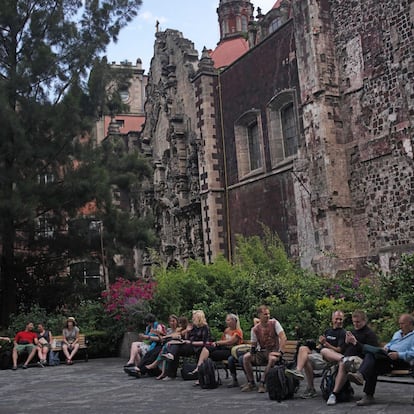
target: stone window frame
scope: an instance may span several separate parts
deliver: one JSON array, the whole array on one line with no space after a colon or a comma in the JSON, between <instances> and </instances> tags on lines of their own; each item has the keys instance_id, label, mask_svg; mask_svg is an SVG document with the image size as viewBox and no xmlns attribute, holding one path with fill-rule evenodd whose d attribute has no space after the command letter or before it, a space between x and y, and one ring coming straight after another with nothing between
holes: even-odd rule
<instances>
[{"instance_id":1,"label":"stone window frame","mask_svg":"<svg viewBox=\"0 0 414 414\"><path fill-rule=\"evenodd\" d=\"M242 114L235 122L234 127L238 172L239 180L244 179L263 172L265 165L262 123L260 110L256 109L252 109ZM252 169L251 167L252 161L250 157L249 134L249 130L253 125L257 125L258 142L257 143L259 147L257 152L259 164L258 168Z\"/></svg>"},{"instance_id":2,"label":"stone window frame","mask_svg":"<svg viewBox=\"0 0 414 414\"><path fill-rule=\"evenodd\" d=\"M272 169L276 168L282 163L291 162L296 159L299 146L299 141L300 133L298 111L297 97L295 89L289 89L281 92L274 96L270 101L267 106L268 132L271 165ZM293 106L297 134L296 151L292 154L286 155L285 142L285 138L283 134L283 112L289 105Z\"/></svg>"}]
</instances>

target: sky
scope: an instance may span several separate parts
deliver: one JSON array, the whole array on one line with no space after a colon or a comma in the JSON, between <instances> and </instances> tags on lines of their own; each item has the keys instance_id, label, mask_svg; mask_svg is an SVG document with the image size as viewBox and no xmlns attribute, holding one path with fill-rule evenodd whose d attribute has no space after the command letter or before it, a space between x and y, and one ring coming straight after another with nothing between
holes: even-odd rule
<instances>
[{"instance_id":1,"label":"sky","mask_svg":"<svg viewBox=\"0 0 414 414\"><path fill-rule=\"evenodd\" d=\"M139 57L142 62L142 67L147 74L152 56L156 30L155 26L157 19L159 23L159 30L174 29L180 31L184 37L192 41L200 55L205 45L208 49L214 49L219 40L219 33L218 18L216 10L219 4L219 0L143 0L137 16L127 27L122 30L116 44L112 44L108 47L106 55L110 63L114 62L118 63L127 60L134 64ZM269 11L277 0L250 0L255 8L255 16L257 7L261 7L263 15Z\"/></svg>"}]
</instances>

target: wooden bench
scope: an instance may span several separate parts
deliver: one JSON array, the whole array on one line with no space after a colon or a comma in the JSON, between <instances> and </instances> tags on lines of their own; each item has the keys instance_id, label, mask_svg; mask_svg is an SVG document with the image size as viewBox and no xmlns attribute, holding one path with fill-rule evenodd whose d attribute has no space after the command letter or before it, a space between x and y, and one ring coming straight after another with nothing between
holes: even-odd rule
<instances>
[{"instance_id":1,"label":"wooden bench","mask_svg":"<svg viewBox=\"0 0 414 414\"><path fill-rule=\"evenodd\" d=\"M298 342L297 340L287 340L285 346L283 358L284 362L288 364L288 365L296 361L296 358ZM226 360L220 362L217 366L225 370L227 379L229 375L228 372L228 361ZM256 375L256 379L260 377L266 366L259 366L255 365L254 367ZM236 369L243 370L237 360L236 365ZM244 341L244 345L245 344L251 345L251 341Z\"/></svg>"},{"instance_id":2,"label":"wooden bench","mask_svg":"<svg viewBox=\"0 0 414 414\"><path fill-rule=\"evenodd\" d=\"M86 363L88 360L88 341L86 338L85 334L79 334L79 338L78 341L79 345L79 349L78 353L80 352L84 352L84 358ZM58 353L62 350L62 346L63 336L55 336L54 335L52 344L51 351Z\"/></svg>"}]
</instances>

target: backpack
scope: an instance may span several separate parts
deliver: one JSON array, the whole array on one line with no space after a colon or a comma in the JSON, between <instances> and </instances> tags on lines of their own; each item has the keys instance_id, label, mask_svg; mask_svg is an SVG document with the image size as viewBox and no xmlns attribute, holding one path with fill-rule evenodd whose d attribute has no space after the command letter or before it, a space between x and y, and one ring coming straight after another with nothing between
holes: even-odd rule
<instances>
[{"instance_id":1,"label":"backpack","mask_svg":"<svg viewBox=\"0 0 414 414\"><path fill-rule=\"evenodd\" d=\"M221 383L219 372L215 363L208 357L198 368L198 378L200 387L204 389L213 389L218 387Z\"/></svg>"},{"instance_id":2,"label":"backpack","mask_svg":"<svg viewBox=\"0 0 414 414\"><path fill-rule=\"evenodd\" d=\"M188 361L184 361L182 367L181 371L181 375L184 380L197 380L198 378L198 373L193 373L193 372L197 367L197 363L193 363Z\"/></svg>"},{"instance_id":3,"label":"backpack","mask_svg":"<svg viewBox=\"0 0 414 414\"><path fill-rule=\"evenodd\" d=\"M12 367L12 352L9 350L2 350L0 353L0 369L5 370L3 369L8 369Z\"/></svg>"},{"instance_id":4,"label":"backpack","mask_svg":"<svg viewBox=\"0 0 414 414\"><path fill-rule=\"evenodd\" d=\"M335 365L327 368L323 371L321 381L320 388L322 392L322 396L324 400L328 400L329 396L333 391L336 377L338 369L338 367L335 363ZM338 402L348 402L352 400L354 393L354 391L348 379L336 397Z\"/></svg>"},{"instance_id":5,"label":"backpack","mask_svg":"<svg viewBox=\"0 0 414 414\"><path fill-rule=\"evenodd\" d=\"M55 366L60 364L60 361L59 352L56 352L51 350L49 351L48 360L48 365L51 366Z\"/></svg>"},{"instance_id":6,"label":"backpack","mask_svg":"<svg viewBox=\"0 0 414 414\"><path fill-rule=\"evenodd\" d=\"M293 398L299 387L299 380L292 375L286 375L285 372L286 368L285 364L282 363L277 365L270 369L266 377L266 386L270 399L280 402L284 400Z\"/></svg>"}]
</instances>

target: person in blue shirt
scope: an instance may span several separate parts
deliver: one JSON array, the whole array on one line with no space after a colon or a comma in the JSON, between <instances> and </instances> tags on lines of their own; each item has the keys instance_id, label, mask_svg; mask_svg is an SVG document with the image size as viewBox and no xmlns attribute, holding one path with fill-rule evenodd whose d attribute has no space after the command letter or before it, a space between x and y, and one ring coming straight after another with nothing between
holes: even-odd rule
<instances>
[{"instance_id":1,"label":"person in blue shirt","mask_svg":"<svg viewBox=\"0 0 414 414\"><path fill-rule=\"evenodd\" d=\"M385 345L383 349L372 350L367 352L357 373L349 373L348 378L353 382L359 385L364 385L364 396L361 400L357 401L357 405L362 406L374 403L374 396L377 380L377 376L391 372L393 370L399 370L410 369L410 365L414 360L414 316L409 314L402 314L399 319L399 324L400 328L393 336L390 342Z\"/></svg>"}]
</instances>

